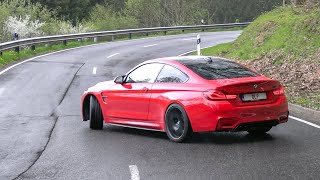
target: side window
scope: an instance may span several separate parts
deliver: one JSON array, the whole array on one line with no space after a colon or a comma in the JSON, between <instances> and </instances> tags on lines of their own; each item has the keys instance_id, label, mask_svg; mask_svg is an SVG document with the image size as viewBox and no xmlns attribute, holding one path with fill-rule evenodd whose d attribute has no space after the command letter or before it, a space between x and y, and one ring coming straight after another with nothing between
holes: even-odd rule
<instances>
[{"instance_id":1,"label":"side window","mask_svg":"<svg viewBox=\"0 0 320 180\"><path fill-rule=\"evenodd\" d=\"M139 67L133 71L127 76L126 81L128 83L154 83L154 82L163 66L163 64L153 63L154 64L149 64L143 65Z\"/></svg>"},{"instance_id":2,"label":"side window","mask_svg":"<svg viewBox=\"0 0 320 180\"><path fill-rule=\"evenodd\" d=\"M189 79L188 78L185 74L176 68L168 65L165 65L163 69L161 71L156 81L158 83L182 83Z\"/></svg>"}]
</instances>

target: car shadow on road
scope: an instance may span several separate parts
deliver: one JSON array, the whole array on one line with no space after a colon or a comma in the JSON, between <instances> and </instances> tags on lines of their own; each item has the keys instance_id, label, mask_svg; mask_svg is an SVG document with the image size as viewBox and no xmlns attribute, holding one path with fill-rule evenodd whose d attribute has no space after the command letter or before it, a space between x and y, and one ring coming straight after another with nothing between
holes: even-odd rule
<instances>
[{"instance_id":1,"label":"car shadow on road","mask_svg":"<svg viewBox=\"0 0 320 180\"><path fill-rule=\"evenodd\" d=\"M209 132L207 133L194 133L191 137L187 139L185 143L188 144L219 144L223 145L234 144L240 144L258 142L272 141L276 139L271 135L266 133L267 134L255 135L251 135L245 132ZM118 133L130 135L134 136L138 136L144 138L151 138L156 139L167 140L169 143L169 140L164 132L159 132L151 131L136 129L121 127L115 127L109 126L104 128L104 130L114 133Z\"/></svg>"},{"instance_id":2,"label":"car shadow on road","mask_svg":"<svg viewBox=\"0 0 320 180\"><path fill-rule=\"evenodd\" d=\"M143 137L148 138L162 139L165 140L167 139L166 133L162 132L154 131L145 130L130 128L125 127L107 126L108 127L104 127L104 130L114 133L119 133L126 134L130 135Z\"/></svg>"},{"instance_id":3,"label":"car shadow on road","mask_svg":"<svg viewBox=\"0 0 320 180\"><path fill-rule=\"evenodd\" d=\"M213 132L209 133L195 133L187 142L187 143L196 144L219 144L223 145L234 144L241 144L257 142L273 141L274 137L269 134L253 135L251 135L245 132Z\"/></svg>"}]
</instances>

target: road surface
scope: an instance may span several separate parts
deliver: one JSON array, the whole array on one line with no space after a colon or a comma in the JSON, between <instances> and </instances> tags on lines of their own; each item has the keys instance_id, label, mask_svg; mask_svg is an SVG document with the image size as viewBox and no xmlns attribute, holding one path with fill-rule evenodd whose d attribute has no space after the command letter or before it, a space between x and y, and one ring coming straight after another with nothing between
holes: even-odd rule
<instances>
[{"instance_id":1,"label":"road surface","mask_svg":"<svg viewBox=\"0 0 320 180\"><path fill-rule=\"evenodd\" d=\"M34 59L18 66L0 75L0 179L138 179L196 179L320 179L320 130L316 128L291 119L287 123L274 128L266 135L259 137L253 137L245 133L205 133L196 135L193 139L183 144L174 143L169 141L164 133L105 126L102 131L93 131L89 129L89 122L81 122L80 98L83 91L101 81L112 79L116 76L124 74L130 69L143 61L155 58L178 55L196 49L196 34L187 34L109 43L66 51ZM202 46L209 46L225 42L233 41L241 31L225 32L201 33L202 39Z\"/></svg>"}]
</instances>

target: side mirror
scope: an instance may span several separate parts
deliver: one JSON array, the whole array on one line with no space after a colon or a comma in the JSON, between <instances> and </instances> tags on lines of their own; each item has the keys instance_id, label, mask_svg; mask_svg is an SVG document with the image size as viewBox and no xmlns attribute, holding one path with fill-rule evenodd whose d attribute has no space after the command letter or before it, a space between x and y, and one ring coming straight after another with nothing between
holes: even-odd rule
<instances>
[{"instance_id":1,"label":"side mirror","mask_svg":"<svg viewBox=\"0 0 320 180\"><path fill-rule=\"evenodd\" d=\"M115 83L118 84L123 84L125 79L125 76L117 76L114 80Z\"/></svg>"}]
</instances>

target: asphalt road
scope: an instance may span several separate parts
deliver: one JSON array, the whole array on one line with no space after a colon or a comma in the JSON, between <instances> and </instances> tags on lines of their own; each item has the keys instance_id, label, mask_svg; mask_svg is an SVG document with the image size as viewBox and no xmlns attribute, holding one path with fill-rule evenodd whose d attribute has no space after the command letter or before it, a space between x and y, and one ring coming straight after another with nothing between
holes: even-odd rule
<instances>
[{"instance_id":1,"label":"asphalt road","mask_svg":"<svg viewBox=\"0 0 320 180\"><path fill-rule=\"evenodd\" d=\"M122 179L131 179L129 166L134 165L138 168L140 179L272 179L320 179L320 130L316 128L291 119L287 123L274 128L266 135L259 137L253 137L245 133L205 133L197 135L187 143L179 144L170 142L164 133L105 126L102 131L93 131L89 129L89 122L81 122L80 98L84 90L100 81L108 80L125 73L140 62L158 57L173 56L195 49L196 34L189 34L110 43L87 47L63 52L35 59L13 68L0 76L0 179ZM207 46L234 40L241 32L230 32L202 33L202 45Z\"/></svg>"}]
</instances>

